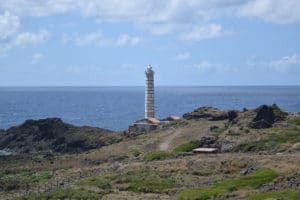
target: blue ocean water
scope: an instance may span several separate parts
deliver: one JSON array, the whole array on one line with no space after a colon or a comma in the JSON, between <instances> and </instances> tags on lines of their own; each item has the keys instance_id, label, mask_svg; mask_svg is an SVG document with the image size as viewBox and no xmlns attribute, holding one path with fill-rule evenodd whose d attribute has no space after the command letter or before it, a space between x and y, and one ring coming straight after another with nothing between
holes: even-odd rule
<instances>
[{"instance_id":1,"label":"blue ocean water","mask_svg":"<svg viewBox=\"0 0 300 200\"><path fill-rule=\"evenodd\" d=\"M111 129L112 130L125 130L129 124L138 119L143 118L144 112L144 87L38 87L32 88L0 87L0 128L5 129L11 126L17 125L28 119L37 119L51 117L59 117L67 122L78 125L87 125ZM163 118L172 115L181 115L202 106L213 106L222 109L233 109L242 110L244 107L249 108L254 108L262 104L278 104L283 110L293 112L300 112L300 86L253 86L229 87L156 87L156 117Z\"/></svg>"}]
</instances>

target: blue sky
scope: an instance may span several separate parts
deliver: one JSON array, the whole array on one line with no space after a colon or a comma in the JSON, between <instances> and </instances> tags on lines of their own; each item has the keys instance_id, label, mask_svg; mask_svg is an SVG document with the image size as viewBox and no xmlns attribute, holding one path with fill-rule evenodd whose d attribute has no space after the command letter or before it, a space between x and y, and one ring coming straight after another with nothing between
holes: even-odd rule
<instances>
[{"instance_id":1,"label":"blue sky","mask_svg":"<svg viewBox=\"0 0 300 200\"><path fill-rule=\"evenodd\" d=\"M156 85L300 85L300 0L294 0L158 0L36 0L0 0L0 86L113 86L144 85L144 71L147 65L151 63L156 73Z\"/></svg>"}]
</instances>

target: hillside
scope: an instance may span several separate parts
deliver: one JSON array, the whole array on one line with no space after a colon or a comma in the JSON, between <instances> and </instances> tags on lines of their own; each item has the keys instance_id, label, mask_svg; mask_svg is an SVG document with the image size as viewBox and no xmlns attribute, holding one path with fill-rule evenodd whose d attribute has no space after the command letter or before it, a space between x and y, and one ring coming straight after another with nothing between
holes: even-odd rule
<instances>
[{"instance_id":1,"label":"hillside","mask_svg":"<svg viewBox=\"0 0 300 200\"><path fill-rule=\"evenodd\" d=\"M48 118L50 119L32 120L27 120L21 125L12 127L2 133L0 140L0 149L7 149L15 154L30 153L39 153L43 152L48 153L54 152L59 153L77 153L97 148L120 141L121 137L115 133L109 130L85 126L79 127L65 123L60 118Z\"/></svg>"},{"instance_id":2,"label":"hillside","mask_svg":"<svg viewBox=\"0 0 300 200\"><path fill-rule=\"evenodd\" d=\"M19 156L13 156L1 158L0 199L142 199L181 199L266 199L270 198L281 199L300 199L300 113L284 113L277 105L268 106L264 105L254 109L245 109L241 111L229 111L208 107L202 107L184 115L182 119L175 121L159 129L143 134L132 136L124 135L121 142L105 146L79 154L65 154L52 157L37 155L33 157ZM218 153L208 154L200 154L192 153L192 149L198 147L218 148Z\"/></svg>"}]
</instances>

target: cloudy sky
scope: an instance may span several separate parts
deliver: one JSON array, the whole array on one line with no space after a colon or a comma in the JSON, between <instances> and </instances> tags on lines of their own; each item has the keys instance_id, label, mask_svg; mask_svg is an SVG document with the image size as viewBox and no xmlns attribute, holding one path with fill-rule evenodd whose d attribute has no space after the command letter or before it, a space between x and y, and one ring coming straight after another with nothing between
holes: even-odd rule
<instances>
[{"instance_id":1,"label":"cloudy sky","mask_svg":"<svg viewBox=\"0 0 300 200\"><path fill-rule=\"evenodd\" d=\"M300 0L136 0L0 0L0 86L103 86L112 85L116 86L143 85L144 79L144 70L148 64L152 64L156 72L156 84L161 85L300 85Z\"/></svg>"}]
</instances>

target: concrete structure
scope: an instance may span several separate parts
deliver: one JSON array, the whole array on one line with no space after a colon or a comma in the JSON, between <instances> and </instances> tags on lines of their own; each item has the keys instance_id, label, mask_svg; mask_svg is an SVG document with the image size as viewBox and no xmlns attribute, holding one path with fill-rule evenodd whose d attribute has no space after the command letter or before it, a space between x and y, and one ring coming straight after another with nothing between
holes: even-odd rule
<instances>
[{"instance_id":1,"label":"concrete structure","mask_svg":"<svg viewBox=\"0 0 300 200\"><path fill-rule=\"evenodd\" d=\"M215 153L219 150L216 148L197 148L192 150L194 151L192 152L197 153Z\"/></svg>"},{"instance_id":2,"label":"concrete structure","mask_svg":"<svg viewBox=\"0 0 300 200\"><path fill-rule=\"evenodd\" d=\"M150 64L145 72L146 77L145 94L145 118L153 118L155 117L154 104L154 72L152 69L151 65Z\"/></svg>"}]
</instances>

